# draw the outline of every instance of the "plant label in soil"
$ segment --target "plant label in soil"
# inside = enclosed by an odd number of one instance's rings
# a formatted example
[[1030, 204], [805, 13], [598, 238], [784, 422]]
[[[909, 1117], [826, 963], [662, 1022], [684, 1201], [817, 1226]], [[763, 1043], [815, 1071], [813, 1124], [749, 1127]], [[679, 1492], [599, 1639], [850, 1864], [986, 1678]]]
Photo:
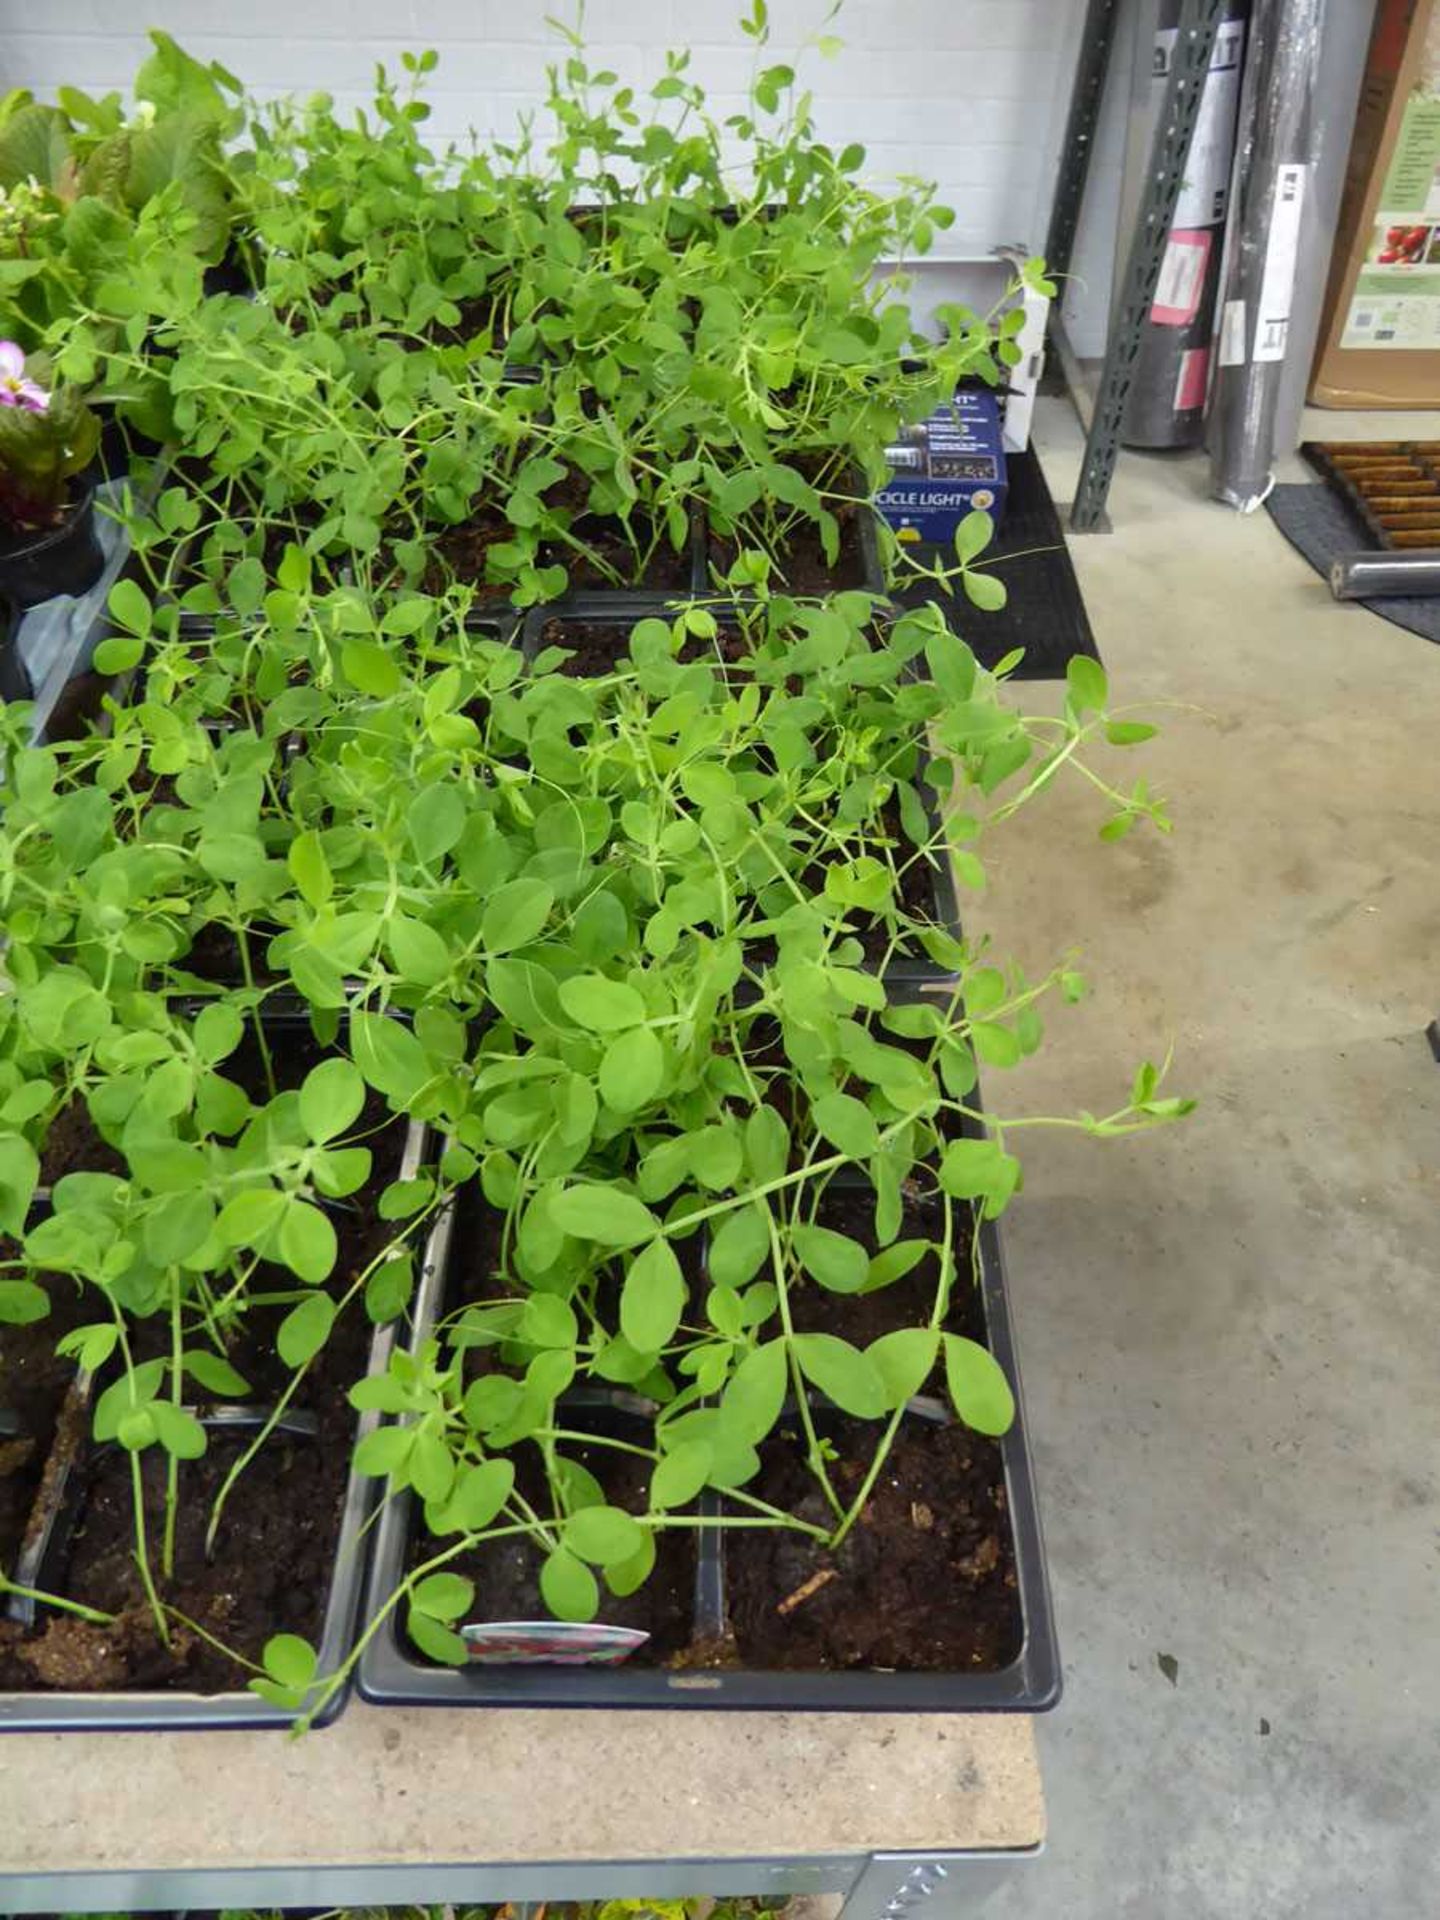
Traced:
[[560, 1623], [552, 1620], [533, 1622], [497, 1622], [467, 1625], [461, 1630], [472, 1661], [484, 1664], [620, 1665], [651, 1637], [646, 1631], [595, 1624]]

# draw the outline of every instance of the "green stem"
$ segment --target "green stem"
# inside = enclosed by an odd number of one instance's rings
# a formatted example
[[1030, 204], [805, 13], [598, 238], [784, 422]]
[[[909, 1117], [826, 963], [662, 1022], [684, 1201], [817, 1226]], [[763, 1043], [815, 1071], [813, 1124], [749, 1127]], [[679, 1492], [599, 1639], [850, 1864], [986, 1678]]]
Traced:
[[52, 1608], [62, 1610], [91, 1623], [103, 1626], [112, 1626], [118, 1617], [61, 1596], [15, 1582], [0, 1571], [0, 1595], [11, 1595]]

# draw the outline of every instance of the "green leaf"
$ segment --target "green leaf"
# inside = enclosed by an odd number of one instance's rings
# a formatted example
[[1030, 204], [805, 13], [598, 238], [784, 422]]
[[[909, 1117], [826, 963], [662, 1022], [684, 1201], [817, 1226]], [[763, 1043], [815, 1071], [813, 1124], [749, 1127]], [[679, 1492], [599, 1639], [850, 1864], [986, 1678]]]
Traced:
[[212, 1066], [231, 1055], [241, 1043], [245, 1030], [244, 1020], [238, 1010], [222, 1001], [207, 1006], [197, 1015], [192, 1031], [192, 1041], [201, 1060]]
[[337, 1239], [333, 1225], [325, 1213], [310, 1203], [291, 1197], [281, 1220], [277, 1244], [279, 1256], [289, 1268], [310, 1285], [315, 1285], [327, 1278], [334, 1268], [338, 1253]]
[[414, 1293], [415, 1281], [413, 1261], [408, 1253], [401, 1252], [390, 1256], [377, 1267], [366, 1282], [364, 1300], [366, 1314], [372, 1324], [381, 1325], [394, 1320], [407, 1308]]
[[318, 1670], [318, 1659], [315, 1651], [305, 1640], [293, 1634], [283, 1633], [272, 1636], [266, 1643], [261, 1658], [267, 1675], [280, 1686], [294, 1693], [303, 1693], [312, 1683]]
[[150, 602], [138, 583], [130, 579], [121, 579], [111, 588], [108, 598], [109, 613], [128, 633], [144, 639], [152, 632], [153, 616]]
[[407, 827], [412, 846], [421, 863], [428, 866], [438, 861], [457, 844], [464, 829], [466, 817], [465, 804], [458, 787], [447, 785], [424, 788], [413, 798], [407, 816]]
[[365, 1476], [380, 1477], [400, 1474], [408, 1464], [416, 1436], [414, 1428], [392, 1426], [379, 1428], [364, 1436], [357, 1445], [352, 1456], [352, 1464], [357, 1472]]
[[403, 682], [400, 664], [390, 650], [372, 641], [353, 639], [345, 641], [341, 649], [341, 667], [345, 677], [356, 690], [373, 698], [388, 699], [398, 692]]
[[298, 1104], [301, 1124], [312, 1143], [320, 1144], [345, 1133], [359, 1117], [365, 1103], [365, 1084], [359, 1071], [350, 1060], [335, 1058], [322, 1061], [309, 1072], [299, 1091]]
[[193, 1414], [168, 1402], [157, 1399], [149, 1405], [148, 1414], [157, 1441], [165, 1452], [179, 1460], [193, 1460], [202, 1457], [206, 1451], [207, 1439], [205, 1430]]
[[755, 1181], [761, 1184], [783, 1177], [789, 1164], [790, 1144], [788, 1131], [780, 1115], [773, 1107], [762, 1105], [754, 1110], [746, 1121], [744, 1129], [744, 1152]]
[[26, 1326], [47, 1318], [50, 1307], [49, 1296], [42, 1287], [31, 1281], [0, 1278], [0, 1325]]
[[386, 937], [397, 970], [407, 983], [424, 987], [435, 986], [446, 977], [451, 967], [450, 949], [440, 934], [423, 922], [397, 912], [388, 919]]
[[727, 1213], [711, 1240], [708, 1253], [708, 1274], [714, 1285], [737, 1289], [751, 1279], [768, 1258], [771, 1246], [769, 1210], [762, 1200]]
[[132, 1453], [142, 1452], [156, 1441], [157, 1431], [151, 1405], [140, 1408], [130, 1409], [120, 1415], [115, 1430], [115, 1437], [125, 1450]]
[[143, 640], [112, 637], [103, 640], [96, 646], [92, 658], [92, 669], [101, 676], [117, 676], [127, 673], [137, 665], [145, 650]]
[[862, 1289], [868, 1276], [869, 1258], [865, 1248], [849, 1237], [827, 1228], [802, 1223], [794, 1228], [791, 1236], [793, 1247], [803, 1266], [820, 1285], [831, 1291], [844, 1294], [857, 1293]]
[[539, 1579], [541, 1595], [552, 1613], [558, 1619], [583, 1623], [594, 1619], [599, 1607], [599, 1588], [594, 1575], [582, 1560], [562, 1546], [551, 1553], [542, 1564]]
[[993, 612], [1003, 609], [1007, 602], [1008, 592], [1004, 583], [996, 576], [989, 573], [966, 570], [962, 577], [965, 593], [970, 602], [982, 611]]
[[569, 1302], [553, 1294], [534, 1294], [525, 1302], [514, 1336], [527, 1344], [543, 1348], [574, 1348], [578, 1337], [578, 1324], [574, 1309]]
[[202, 1190], [190, 1189], [167, 1194], [162, 1203], [146, 1214], [144, 1229], [145, 1251], [159, 1266], [168, 1267], [181, 1263], [203, 1246], [213, 1231], [216, 1219], [215, 1205], [209, 1194]]
[[366, 1082], [391, 1100], [403, 1106], [411, 1102], [433, 1076], [430, 1060], [415, 1034], [401, 1022], [383, 1015], [360, 1012], [351, 1015], [350, 1027], [352, 1055]]
[[39, 1160], [33, 1148], [21, 1134], [0, 1135], [0, 1232], [16, 1237], [23, 1234], [27, 1215], [39, 1178]]
[[664, 1080], [666, 1063], [664, 1049], [657, 1035], [647, 1026], [616, 1037], [607, 1047], [601, 1061], [598, 1078], [601, 1097], [609, 1108], [616, 1113], [632, 1113], [654, 1099]]
[[251, 1390], [249, 1384], [230, 1363], [220, 1356], [206, 1349], [186, 1350], [184, 1358], [185, 1371], [209, 1392], [225, 1398], [244, 1398]]
[[406, 1629], [411, 1641], [418, 1651], [434, 1662], [453, 1667], [460, 1667], [468, 1663], [469, 1656], [468, 1647], [463, 1637], [448, 1626], [412, 1606], [406, 1613]]
[[438, 1571], [421, 1580], [411, 1592], [410, 1603], [415, 1609], [429, 1618], [446, 1622], [453, 1621], [470, 1608], [474, 1597], [474, 1582], [454, 1572]]
[[698, 1439], [682, 1441], [664, 1455], [656, 1467], [651, 1482], [651, 1505], [656, 1508], [674, 1508], [686, 1505], [701, 1491], [707, 1482], [714, 1462], [714, 1451], [709, 1443]]
[[550, 1203], [552, 1217], [564, 1232], [578, 1238], [618, 1248], [630, 1247], [652, 1238], [660, 1232], [659, 1223], [640, 1201], [615, 1189], [594, 1184], [584, 1184], [568, 1188], [554, 1195]]
[[620, 1329], [626, 1340], [641, 1353], [658, 1353], [673, 1336], [680, 1322], [687, 1296], [686, 1283], [676, 1255], [666, 1240], [656, 1239], [643, 1249], [630, 1264], [623, 1286], [620, 1305]]
[[994, 523], [990, 514], [978, 509], [967, 512], [961, 519], [957, 526], [954, 538], [955, 551], [962, 564], [967, 564], [978, 556], [991, 542], [994, 532]]
[[496, 1458], [461, 1469], [445, 1509], [446, 1517], [452, 1527], [462, 1531], [479, 1533], [487, 1528], [502, 1510], [513, 1489], [515, 1465], [510, 1460]]
[[819, 1333], [794, 1334], [791, 1343], [802, 1373], [817, 1389], [843, 1411], [864, 1419], [878, 1419], [888, 1410], [887, 1385], [879, 1370], [861, 1351], [834, 1335]]
[[966, 1139], [949, 1143], [941, 1160], [938, 1180], [945, 1191], [958, 1198], [985, 1201], [987, 1214], [997, 1213], [1016, 1189], [1020, 1170], [1018, 1161], [991, 1139]]
[[946, 1374], [951, 1400], [961, 1420], [975, 1431], [998, 1437], [1008, 1430], [1014, 1420], [1015, 1406], [1010, 1384], [995, 1358], [986, 1348], [963, 1336], [947, 1333], [944, 1337]]
[[755, 1348], [743, 1359], [724, 1389], [721, 1402], [726, 1432], [750, 1443], [757, 1443], [771, 1431], [780, 1415], [788, 1383], [785, 1341], [777, 1338]]
[[333, 877], [318, 833], [308, 830], [299, 834], [292, 843], [287, 854], [287, 866], [303, 898], [313, 907], [321, 907], [331, 898], [334, 890]]
[[1002, 1068], [1009, 1068], [1018, 1064], [1023, 1056], [1019, 1040], [1013, 1031], [1004, 1025], [994, 1022], [978, 1021], [972, 1024], [971, 1037], [977, 1056], [982, 1063]]
[[612, 981], [599, 974], [577, 976], [559, 983], [559, 998], [567, 1014], [580, 1026], [590, 1031], [611, 1032], [642, 1025], [648, 1015], [645, 1003], [639, 991], [624, 983]]
[[502, 954], [528, 944], [543, 930], [554, 903], [554, 890], [548, 883], [534, 878], [521, 878], [507, 883], [497, 889], [487, 905], [481, 921], [481, 943], [489, 954]]
[[1158, 730], [1155, 726], [1143, 723], [1122, 721], [1110, 721], [1105, 728], [1105, 737], [1110, 744], [1118, 746], [1128, 746], [1142, 743], [1156, 736]]
[[832, 1092], [815, 1101], [812, 1110], [814, 1119], [823, 1136], [842, 1152], [857, 1160], [866, 1159], [879, 1150], [879, 1131], [873, 1115], [859, 1100], [839, 1092]]
[[863, 1291], [868, 1294], [883, 1289], [907, 1275], [931, 1250], [931, 1243], [923, 1240], [912, 1239], [897, 1242], [886, 1247], [871, 1258]]
[[424, 1501], [438, 1503], [447, 1500], [454, 1486], [456, 1463], [443, 1438], [423, 1426], [416, 1431], [408, 1462], [408, 1475], [411, 1485]]
[[247, 1246], [262, 1252], [265, 1243], [278, 1226], [288, 1206], [287, 1196], [274, 1188], [264, 1187], [245, 1190], [227, 1202], [218, 1216], [216, 1228], [224, 1244], [231, 1247]]
[[1067, 663], [1066, 678], [1070, 701], [1078, 715], [1088, 711], [1103, 711], [1108, 696], [1108, 680], [1103, 668], [1097, 660], [1083, 655], [1073, 655]]
[[932, 1328], [906, 1328], [896, 1330], [873, 1341], [866, 1350], [866, 1356], [879, 1375], [885, 1387], [887, 1408], [894, 1411], [920, 1392], [934, 1365], [939, 1345], [939, 1333]]
[[644, 1530], [631, 1514], [611, 1506], [584, 1506], [566, 1521], [563, 1534], [564, 1545], [579, 1558], [593, 1565], [606, 1566], [623, 1563], [642, 1549]]
[[642, 1528], [640, 1547], [629, 1559], [604, 1567], [604, 1580], [611, 1593], [620, 1598], [636, 1592], [645, 1582], [653, 1570], [656, 1558], [656, 1544], [654, 1532]]
[[335, 1303], [326, 1293], [317, 1292], [297, 1304], [282, 1321], [276, 1336], [276, 1350], [286, 1366], [294, 1372], [307, 1364], [325, 1346], [336, 1317]]

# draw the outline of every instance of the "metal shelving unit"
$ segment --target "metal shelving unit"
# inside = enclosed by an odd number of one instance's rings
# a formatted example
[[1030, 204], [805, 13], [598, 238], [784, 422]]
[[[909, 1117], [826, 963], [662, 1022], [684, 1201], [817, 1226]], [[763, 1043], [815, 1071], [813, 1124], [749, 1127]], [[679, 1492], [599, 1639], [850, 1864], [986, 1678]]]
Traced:
[[[1113, 307], [1100, 386], [1087, 410], [1077, 365], [1056, 306], [1052, 318], [1052, 340], [1087, 427], [1087, 442], [1070, 519], [1072, 532], [1097, 531], [1105, 524], [1105, 506], [1120, 446], [1120, 435], [1145, 321], [1151, 307], [1181, 186], [1224, 0], [1185, 0], [1166, 92], [1157, 125], [1120, 287]], [[1074, 244], [1107, 72], [1114, 46], [1118, 0], [1089, 0], [1046, 247], [1047, 266], [1059, 273], [1067, 270]]]
[[901, 1920], [922, 1914], [932, 1897], [942, 1893], [947, 1910], [984, 1900], [1039, 1848], [988, 1852], [912, 1852], [650, 1861], [451, 1863], [420, 1868], [380, 1864], [358, 1867], [153, 1871], [126, 1873], [0, 1875], [0, 1906], [7, 1914], [357, 1907], [372, 1908], [380, 1905], [538, 1903], [603, 1899], [662, 1899], [840, 1894], [842, 1920]]

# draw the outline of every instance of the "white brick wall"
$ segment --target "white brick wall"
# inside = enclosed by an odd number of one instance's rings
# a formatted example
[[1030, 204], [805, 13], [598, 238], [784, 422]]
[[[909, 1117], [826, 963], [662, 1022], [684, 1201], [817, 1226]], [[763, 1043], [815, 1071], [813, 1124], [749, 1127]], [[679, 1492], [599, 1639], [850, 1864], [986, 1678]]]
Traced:
[[[936, 180], [958, 221], [937, 243], [936, 261], [975, 261], [1000, 242], [1043, 243], [1053, 165], [1083, 0], [849, 0], [831, 29], [846, 43], [828, 62], [811, 51], [801, 71], [814, 92], [821, 135], [837, 145], [859, 139], [868, 149], [867, 173], [880, 179], [911, 172]], [[0, 86], [29, 86], [44, 96], [64, 81], [93, 91], [124, 88], [146, 49], [145, 28], [162, 26], [197, 56], [220, 59], [260, 94], [327, 89], [344, 105], [363, 105], [376, 60], [395, 66], [405, 48], [435, 47], [442, 57], [428, 92], [434, 111], [427, 131], [441, 145], [474, 127], [481, 135], [511, 130], [517, 110], [539, 103], [545, 66], [559, 44], [544, 22], [547, 12], [570, 17], [568, 0], [39, 0], [0, 0]], [[737, 25], [744, 0], [588, 0], [584, 24], [593, 62], [645, 81], [659, 71], [665, 45], [690, 45], [695, 74], [725, 113], [738, 107], [753, 53]], [[767, 59], [789, 59], [803, 36], [820, 29], [825, 0], [771, 0], [772, 42]], [[963, 276], [940, 271], [943, 293], [951, 296]]]

